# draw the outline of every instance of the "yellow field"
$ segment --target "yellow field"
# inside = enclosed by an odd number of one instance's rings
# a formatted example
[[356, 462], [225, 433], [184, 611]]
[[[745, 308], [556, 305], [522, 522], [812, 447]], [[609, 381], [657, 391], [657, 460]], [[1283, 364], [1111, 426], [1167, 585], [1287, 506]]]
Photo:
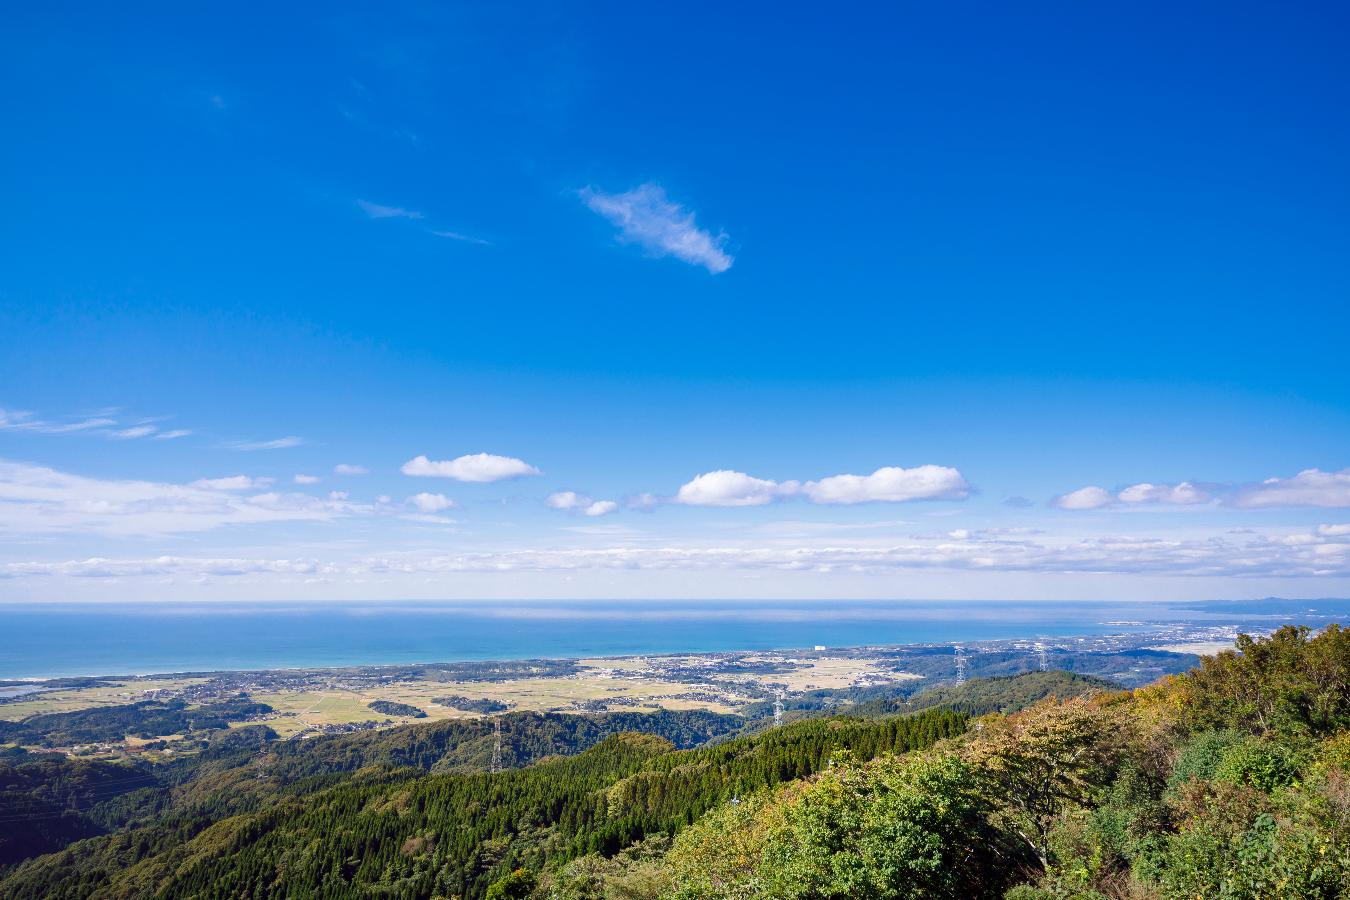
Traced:
[[[332, 679], [315, 680], [323, 685], [296, 692], [252, 692], [252, 699], [272, 706], [277, 714], [261, 721], [284, 737], [314, 727], [391, 720], [396, 723], [475, 717], [479, 714], [434, 704], [432, 698], [452, 695], [503, 702], [516, 711], [576, 711], [580, 708], [641, 711], [663, 709], [702, 709], [723, 713], [735, 712], [762, 695], [763, 683], [781, 684], [791, 693], [912, 679], [919, 676], [888, 671], [875, 660], [807, 653], [796, 656], [768, 653], [741, 656], [742, 663], [773, 663], [784, 671], [767, 674], [716, 673], [715, 660], [709, 657], [634, 657], [582, 660], [579, 674], [563, 677], [524, 678], [499, 682], [447, 682], [419, 679], [356, 689], [334, 686]], [[182, 688], [206, 679], [128, 680], [117, 686], [53, 692], [32, 700], [0, 706], [0, 718], [16, 720], [35, 714], [126, 703], [144, 698], [147, 691]], [[428, 714], [426, 719], [391, 716], [371, 710], [367, 704], [378, 699], [413, 705]], [[689, 683], [661, 677], [676, 668], [696, 671], [706, 668], [708, 675], [702, 683]]]
[[1203, 656], [1215, 655], [1224, 651], [1233, 649], [1234, 645], [1233, 641], [1204, 641], [1200, 642], [1170, 644], [1156, 646], [1149, 649], [1175, 653], [1192, 654]]
[[66, 712], [93, 707], [121, 705], [145, 699], [145, 693], [160, 690], [176, 690], [206, 681], [203, 677], [184, 679], [144, 680], [126, 680], [114, 686], [65, 690], [41, 694], [33, 699], [0, 705], [0, 720], [17, 721], [36, 714], [45, 713]]

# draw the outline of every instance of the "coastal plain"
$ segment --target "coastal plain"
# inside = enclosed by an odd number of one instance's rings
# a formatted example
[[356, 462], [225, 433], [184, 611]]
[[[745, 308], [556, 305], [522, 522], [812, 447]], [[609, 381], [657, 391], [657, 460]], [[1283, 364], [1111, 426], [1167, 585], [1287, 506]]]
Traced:
[[618, 656], [560, 660], [523, 660], [71, 678], [0, 683], [0, 736], [0, 744], [62, 752], [73, 756], [158, 758], [199, 752], [228, 730], [263, 725], [282, 740], [387, 728], [412, 722], [469, 719], [501, 713], [583, 714], [620, 712], [697, 711], [755, 719], [770, 715], [776, 706], [788, 710], [845, 710], [853, 704], [888, 697], [902, 698], [918, 690], [971, 677], [1010, 675], [1037, 669], [1055, 668], [1105, 678], [1124, 686], [1141, 684], [1194, 664], [1196, 651], [1220, 646], [1224, 635], [1189, 627], [1161, 633], [1067, 638], [1056, 641], [985, 641], [962, 646], [945, 644]]

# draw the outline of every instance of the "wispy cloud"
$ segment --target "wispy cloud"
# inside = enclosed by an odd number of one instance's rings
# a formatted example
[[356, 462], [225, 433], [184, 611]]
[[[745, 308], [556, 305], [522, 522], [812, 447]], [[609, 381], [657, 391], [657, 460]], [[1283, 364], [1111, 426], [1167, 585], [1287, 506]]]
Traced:
[[356, 476], [369, 474], [369, 468], [360, 465], [341, 463], [334, 466], [333, 472], [339, 475]]
[[87, 415], [54, 419], [41, 417], [27, 411], [0, 408], [0, 431], [9, 431], [48, 435], [94, 435], [117, 440], [133, 440], [150, 437], [161, 440], [175, 439], [187, 436], [193, 432], [183, 429], [160, 432], [156, 423], [163, 418], [134, 418], [128, 421], [115, 418], [121, 411], [117, 408], [108, 408]]
[[382, 205], [362, 199], [357, 199], [356, 204], [370, 219], [401, 218], [419, 220], [424, 218], [423, 213], [399, 207]]
[[317, 483], [321, 480], [319, 477], [306, 474], [296, 474], [293, 478], [293, 482], [298, 485], [312, 485]]
[[723, 250], [728, 238], [723, 232], [715, 235], [695, 225], [695, 214], [669, 199], [661, 185], [645, 183], [633, 189], [619, 194], [609, 194], [592, 187], [583, 188], [578, 194], [588, 208], [607, 219], [618, 228], [620, 241], [636, 244], [654, 256], [672, 256], [690, 264], [703, 266], [713, 274], [723, 273], [732, 266], [735, 259]]
[[428, 233], [438, 237], [477, 245], [488, 246], [492, 246], [490, 241], [453, 231], [439, 230], [432, 230]]
[[0, 408], [0, 430], [18, 431], [42, 434], [68, 434], [105, 429], [118, 424], [116, 420], [105, 416], [84, 417], [78, 420], [59, 422], [37, 418], [32, 412]]
[[225, 446], [229, 449], [240, 451], [254, 451], [284, 449], [298, 447], [305, 443], [303, 438], [296, 436], [287, 436], [280, 438], [262, 441], [244, 441], [244, 440], [228, 442]]
[[[358, 199], [355, 204], [371, 219], [392, 219], [425, 220], [426, 216], [420, 211], [394, 206], [383, 205], [362, 199]], [[491, 242], [481, 238], [458, 231], [427, 227], [426, 233], [439, 238], [481, 246], [490, 246]]]
[[267, 487], [271, 481], [240, 475], [181, 484], [135, 480], [111, 480], [86, 477], [42, 466], [0, 460], [0, 531], [22, 534], [55, 533], [93, 533], [113, 535], [161, 535], [204, 531], [227, 525], [328, 520], [360, 512], [368, 508], [342, 502], [325, 502], [305, 495], [268, 492], [253, 494], [247, 492]]
[[1232, 505], [1244, 508], [1258, 508], [1288, 506], [1335, 508], [1350, 507], [1350, 468], [1335, 472], [1327, 472], [1313, 467], [1288, 478], [1270, 478], [1258, 484], [1244, 486], [1237, 491], [1232, 501]]
[[245, 475], [236, 475], [210, 479], [201, 479], [191, 482], [189, 486], [211, 490], [243, 491], [248, 490], [263, 490], [271, 486], [273, 479], [265, 477], [252, 477]]
[[520, 477], [541, 475], [540, 470], [520, 459], [484, 453], [459, 456], [452, 460], [434, 461], [422, 454], [406, 462], [401, 468], [402, 474], [420, 477], [443, 477], [465, 482], [492, 482]]

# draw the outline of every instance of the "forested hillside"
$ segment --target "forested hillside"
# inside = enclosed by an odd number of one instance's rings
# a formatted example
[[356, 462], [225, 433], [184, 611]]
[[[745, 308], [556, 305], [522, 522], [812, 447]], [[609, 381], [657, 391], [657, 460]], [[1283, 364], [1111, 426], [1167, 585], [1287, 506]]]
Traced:
[[539, 897], [619, 897], [607, 885], [641, 885], [650, 898], [833, 898], [1006, 897], [1010, 900], [1106, 900], [1110, 898], [1332, 898], [1350, 895], [1350, 636], [1334, 625], [1314, 638], [1304, 629], [1284, 628], [1267, 640], [1238, 639], [1238, 651], [1205, 659], [1197, 670], [1133, 692], [1043, 702], [1018, 714], [985, 716], [961, 737], [905, 758], [889, 755], [756, 795], [743, 803], [721, 807], [678, 835], [669, 849], [654, 855], [579, 860], [535, 880]]
[[[600, 898], [1001, 898], [1012, 900], [1170, 900], [1174, 898], [1330, 898], [1350, 895], [1350, 636], [1334, 625], [1318, 635], [1291, 627], [1204, 661], [1196, 670], [1132, 691], [1108, 691], [1097, 681], [1054, 671], [973, 682], [912, 697], [911, 712], [806, 718], [754, 735], [697, 747], [729, 723], [676, 718], [663, 726], [691, 749], [652, 734], [608, 733], [585, 717], [503, 721], [508, 746], [537, 726], [540, 744], [594, 741], [575, 755], [541, 758], [535, 749], [509, 754], [521, 766], [495, 775], [480, 770], [489, 722], [417, 725], [364, 735], [277, 744], [257, 734], [233, 748], [151, 773], [157, 782], [140, 806], [119, 795], [126, 818], [119, 826], [96, 801], [85, 814], [94, 828], [118, 828], [11, 867], [0, 880], [0, 897], [215, 897]], [[72, 796], [100, 797], [100, 771], [67, 772], [58, 768], [14, 787], [30, 796], [40, 781]]]
[[952, 709], [976, 716], [994, 712], [1008, 713], [1019, 711], [1049, 697], [1064, 699], [1118, 689], [1118, 685], [1105, 679], [1056, 670], [1028, 672], [1016, 675], [978, 679], [961, 685], [939, 686], [910, 697], [881, 698], [857, 704], [849, 709], [850, 715], [882, 715], [890, 713], [910, 712], [939, 707]]
[[[261, 725], [214, 732], [201, 753], [158, 766], [68, 759], [62, 755], [10, 750], [0, 755], [0, 866], [63, 848], [74, 840], [153, 822], [162, 828], [168, 821], [202, 823], [265, 805], [283, 792], [292, 795], [316, 792], [359, 770], [411, 768], [426, 771], [485, 771], [492, 758], [494, 723], [481, 719], [448, 721], [289, 742], [276, 742], [276, 735]], [[584, 715], [513, 713], [499, 717], [503, 737], [503, 765], [517, 768], [546, 757], [578, 753], [615, 734], [634, 731], [659, 736], [684, 749], [742, 728], [741, 717], [692, 710]], [[100, 727], [123, 719], [132, 706], [101, 709]], [[66, 724], [75, 713], [50, 718]]]
[[[210, 801], [197, 784], [198, 801], [146, 827], [78, 843], [65, 851], [29, 861], [0, 884], [5, 897], [351, 896], [366, 891], [395, 896], [483, 896], [493, 883], [521, 866], [539, 870], [590, 853], [610, 854], [650, 834], [676, 832], [716, 805], [825, 769], [848, 753], [857, 760], [920, 748], [965, 730], [964, 716], [937, 709], [914, 718], [807, 720], [759, 737], [728, 742], [709, 749], [680, 751], [662, 737], [629, 733], [613, 735], [585, 753], [495, 775], [481, 773], [431, 775], [415, 770], [373, 766], [315, 790], [304, 780], [280, 789], [272, 801], [235, 816], [239, 796], [233, 789]], [[281, 885], [273, 887], [277, 865], [285, 870]]]

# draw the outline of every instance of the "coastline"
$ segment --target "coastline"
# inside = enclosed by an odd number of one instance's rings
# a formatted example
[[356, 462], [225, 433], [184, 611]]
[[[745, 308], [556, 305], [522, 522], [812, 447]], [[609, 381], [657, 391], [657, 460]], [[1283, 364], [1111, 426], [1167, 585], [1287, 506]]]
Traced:
[[1350, 613], [1347, 601], [1281, 601], [1191, 605], [896, 601], [890, 602], [804, 601], [541, 604], [534, 601], [471, 606], [460, 603], [404, 605], [386, 609], [369, 604], [332, 604], [302, 608], [257, 606], [205, 607], [198, 604], [145, 607], [69, 606], [49, 611], [0, 605], [0, 626], [8, 636], [0, 652], [0, 680], [27, 681], [77, 677], [147, 677], [165, 674], [333, 669], [535, 659], [570, 659], [672, 654], [771, 651], [816, 647], [900, 646], [1024, 640], [1058, 640], [1115, 633], [1155, 634], [1157, 644], [1182, 641], [1175, 628], [1221, 626], [1248, 628], [1286, 621], [1319, 624]]
[[1140, 625], [1136, 631], [984, 639], [972, 641], [924, 641], [833, 646], [729, 647], [724, 649], [653, 652], [625, 652], [579, 656], [506, 656], [487, 659], [436, 659], [330, 665], [295, 664], [259, 667], [202, 669], [169, 669], [139, 672], [73, 673], [0, 677], [0, 681], [34, 685], [71, 680], [160, 680], [255, 675], [378, 673], [393, 674], [411, 669], [433, 670], [467, 665], [548, 664], [591, 662], [615, 662], [634, 659], [664, 660], [739, 657], [754, 654], [863, 657], [873, 654], [960, 647], [969, 652], [987, 652], [1015, 650], [1031, 654], [1039, 650], [1103, 652], [1134, 650], [1150, 650], [1181, 655], [1207, 655], [1232, 646], [1232, 638], [1216, 639], [1216, 633], [1236, 633], [1231, 626]]

